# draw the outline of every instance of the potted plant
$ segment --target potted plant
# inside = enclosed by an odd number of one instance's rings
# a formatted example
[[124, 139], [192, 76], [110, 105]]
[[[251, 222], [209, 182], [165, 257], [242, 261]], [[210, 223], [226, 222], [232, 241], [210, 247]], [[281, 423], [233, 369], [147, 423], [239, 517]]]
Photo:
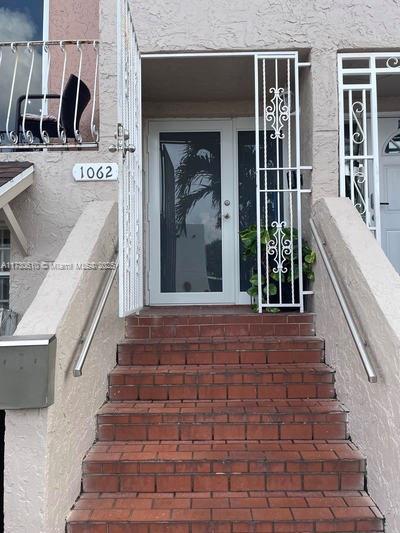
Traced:
[[[298, 295], [299, 281], [298, 254], [298, 232], [296, 228], [276, 227], [269, 227], [261, 226], [261, 257], [263, 301], [268, 297], [269, 303], [275, 303], [279, 306], [279, 279], [281, 279], [281, 295], [284, 302], [290, 303], [292, 299], [292, 292]], [[243, 256], [248, 259], [257, 257], [257, 225], [252, 225], [240, 232], [240, 238], [244, 249]], [[304, 239], [302, 239], [302, 252], [303, 282], [305, 286], [314, 280], [313, 266], [316, 260], [316, 254]], [[252, 298], [253, 306], [258, 297], [258, 274], [253, 271], [249, 280], [250, 286], [247, 292]], [[281, 269], [277, 268], [277, 263], [273, 258], [274, 253], [268, 254], [270, 259], [267, 263], [267, 248], [272, 251], [279, 237], [281, 244]], [[279, 307], [269, 307], [267, 312], [280, 312]]]

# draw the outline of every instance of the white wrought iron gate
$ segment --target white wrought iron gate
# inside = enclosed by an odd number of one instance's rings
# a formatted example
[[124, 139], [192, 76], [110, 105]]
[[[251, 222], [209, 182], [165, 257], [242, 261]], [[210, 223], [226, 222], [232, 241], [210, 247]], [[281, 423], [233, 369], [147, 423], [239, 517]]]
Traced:
[[141, 309], [143, 305], [143, 240], [142, 207], [142, 146], [141, 101], [141, 59], [135, 33], [129, 4], [127, 0], [118, 0], [118, 76], [119, 120], [116, 136], [117, 142], [116, 146], [122, 155], [122, 169], [119, 180], [119, 306], [120, 316], [126, 316]]
[[376, 63], [375, 54], [339, 54], [338, 61], [339, 95], [340, 163], [340, 196], [348, 197], [359, 212], [366, 224], [380, 243], [380, 201], [379, 168], [378, 122], [377, 103], [377, 75], [380, 65]]
[[310, 167], [301, 166], [300, 149], [300, 109], [299, 86], [299, 67], [307, 64], [299, 64], [297, 52], [284, 52], [280, 53], [259, 53], [255, 55], [255, 108], [256, 129], [259, 133], [256, 137], [257, 213], [257, 241], [258, 301], [259, 313], [265, 308], [298, 308], [302, 313], [304, 306], [302, 227], [302, 193], [309, 192], [302, 188], [302, 173], [310, 170]]

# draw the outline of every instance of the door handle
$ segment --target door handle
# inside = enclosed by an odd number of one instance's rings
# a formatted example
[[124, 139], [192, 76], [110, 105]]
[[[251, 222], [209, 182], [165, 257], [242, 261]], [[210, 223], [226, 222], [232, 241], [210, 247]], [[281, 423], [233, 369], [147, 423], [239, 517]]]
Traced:
[[111, 153], [115, 153], [119, 151], [122, 152], [124, 159], [127, 153], [134, 153], [136, 149], [134, 145], [129, 144], [129, 140], [130, 136], [128, 131], [123, 128], [122, 124], [118, 123], [117, 126], [116, 132], [113, 137], [116, 139], [116, 143], [109, 146], [109, 150]]
[[389, 202], [380, 202], [381, 207], [382, 206], [386, 206], [390, 205]]

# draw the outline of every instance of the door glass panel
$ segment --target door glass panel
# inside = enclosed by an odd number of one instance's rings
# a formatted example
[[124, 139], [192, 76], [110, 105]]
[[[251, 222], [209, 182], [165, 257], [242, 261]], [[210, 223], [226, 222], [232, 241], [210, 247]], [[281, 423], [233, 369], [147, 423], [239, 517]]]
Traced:
[[[239, 224], [239, 232], [256, 223], [256, 194], [255, 131], [238, 131], [238, 158], [239, 204], [238, 208]], [[245, 292], [250, 288], [249, 280], [251, 276], [256, 270], [256, 258], [249, 258], [245, 259], [243, 256], [243, 246], [240, 241], [240, 291]], [[270, 168], [277, 168], [277, 157], [282, 160], [282, 147], [280, 141], [278, 147], [278, 155], [277, 152], [276, 140], [271, 137], [272, 132], [268, 132], [267, 145], [267, 166]], [[276, 210], [277, 200], [272, 193], [268, 197], [269, 204], [268, 207], [269, 223], [277, 218]], [[278, 177], [276, 172], [272, 171], [268, 173], [268, 188], [277, 188], [277, 181]], [[264, 162], [264, 133], [260, 131], [260, 161]], [[279, 176], [280, 187], [283, 188], [289, 176]], [[261, 204], [261, 220], [264, 220], [265, 206]], [[260, 179], [263, 180], [263, 173], [261, 173]]]
[[208, 292], [223, 292], [222, 267], [221, 189], [221, 137], [219, 132], [193, 132], [176, 133], [160, 133], [161, 167], [161, 196], [160, 230], [161, 238], [161, 293]]

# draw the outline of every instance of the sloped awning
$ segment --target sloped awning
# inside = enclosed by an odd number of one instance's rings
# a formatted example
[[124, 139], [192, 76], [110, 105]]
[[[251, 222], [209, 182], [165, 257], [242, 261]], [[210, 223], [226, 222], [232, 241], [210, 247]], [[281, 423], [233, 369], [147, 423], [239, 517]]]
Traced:
[[15, 198], [30, 186], [33, 182], [34, 165], [29, 162], [0, 162], [0, 209], [2, 209], [6, 222], [13, 231], [15, 236], [25, 255], [28, 253], [28, 242], [9, 204]]

